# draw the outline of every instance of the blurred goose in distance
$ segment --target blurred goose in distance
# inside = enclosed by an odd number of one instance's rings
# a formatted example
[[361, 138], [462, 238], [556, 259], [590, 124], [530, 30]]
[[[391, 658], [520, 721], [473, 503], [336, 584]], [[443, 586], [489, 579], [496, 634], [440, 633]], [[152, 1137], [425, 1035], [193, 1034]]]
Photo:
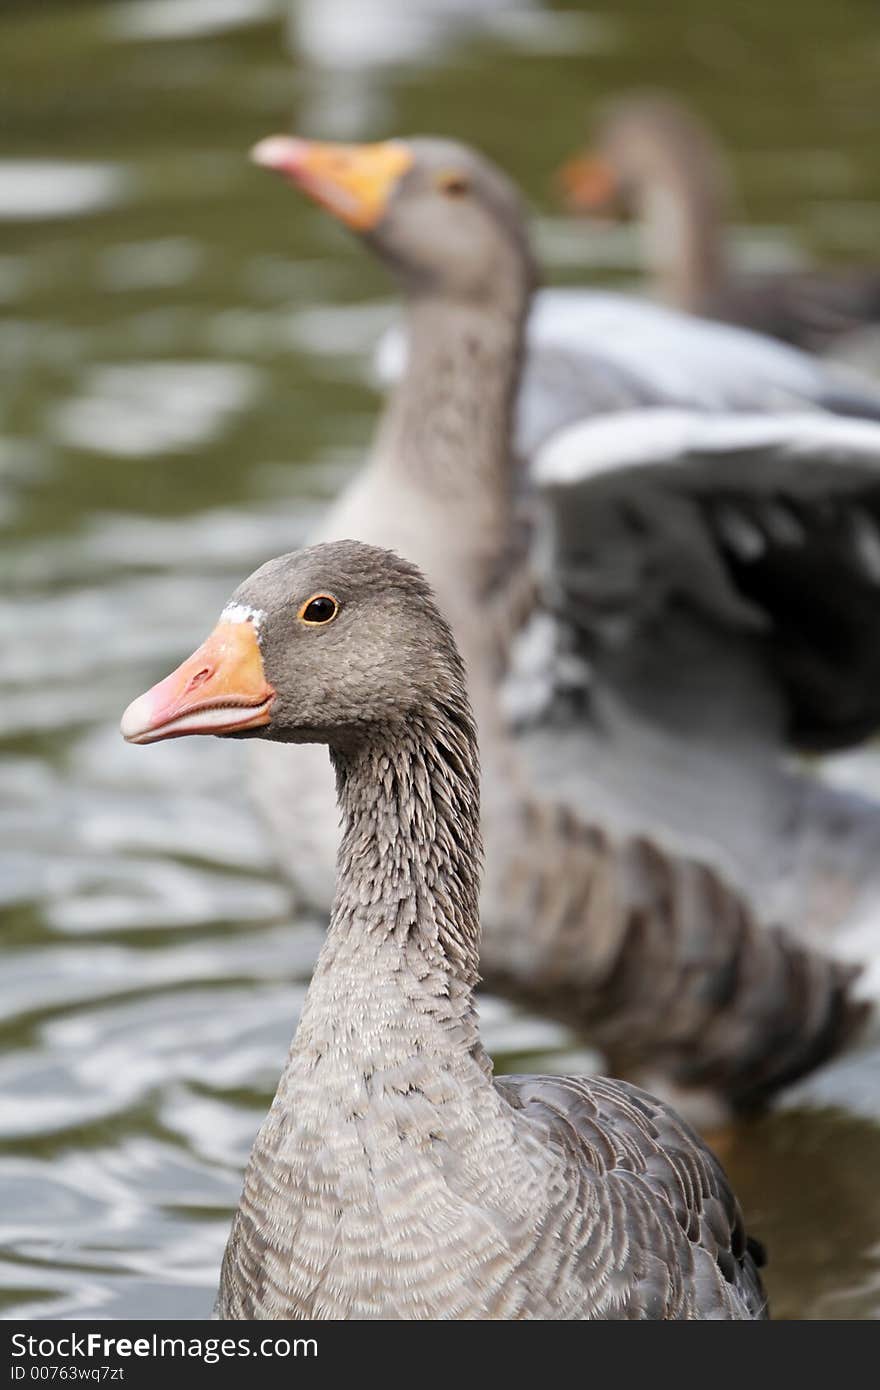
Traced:
[[479, 1036], [474, 1000], [479, 948], [480, 796], [476, 731], [456, 643], [418, 569], [387, 551], [343, 541], [272, 560], [238, 587], [212, 636], [179, 669], [127, 708], [121, 732], [135, 744], [206, 733], [328, 745], [344, 824], [330, 925], [271, 1110], [255, 1141], [222, 1267], [217, 1313], [222, 1319], [760, 1319], [768, 1316], [753, 1244], [722, 1169], [706, 1145], [664, 1104], [622, 1082], [579, 1077], [494, 1075]]
[[610, 104], [598, 120], [591, 150], [572, 159], [561, 171], [561, 180], [570, 209], [592, 215], [633, 215], [642, 223], [647, 267], [660, 298], [676, 308], [757, 330], [811, 351], [823, 351], [863, 326], [880, 324], [880, 268], [774, 272], [751, 275], [732, 268], [724, 233], [731, 193], [728, 172], [713, 134], [691, 109], [665, 93], [631, 93]]
[[[483, 973], [489, 985], [577, 1022], [620, 1069], [725, 1105], [752, 1106], [845, 1045], [865, 1020], [852, 978], [870, 952], [838, 931], [856, 897], [837, 837], [855, 822], [860, 830], [856, 885], [876, 871], [880, 816], [783, 768], [788, 738], [804, 730], [817, 742], [844, 744], [876, 724], [880, 697], [872, 676], [878, 574], [869, 561], [880, 538], [871, 510], [880, 462], [880, 429], [872, 422], [836, 418], [815, 404], [839, 391], [840, 377], [781, 345], [656, 309], [675, 332], [576, 340], [578, 293], [563, 308], [571, 355], [546, 353], [527, 336], [526, 383], [517, 401], [524, 330], [536, 277], [518, 194], [498, 169], [471, 150], [449, 141], [418, 139], [347, 148], [273, 136], [254, 154], [353, 228], [390, 267], [406, 300], [406, 365], [383, 414], [370, 460], [328, 515], [317, 539], [355, 538], [391, 547], [417, 561], [429, 576], [466, 659], [481, 737], [487, 872], [483, 898]], [[329, 902], [335, 822], [329, 778], [308, 751], [256, 746], [254, 788], [300, 894], [318, 907]], [[524, 460], [522, 410], [517, 465], [510, 442], [514, 405], [538, 399], [558, 360], [565, 366], [564, 404], [580, 399], [582, 423]], [[815, 605], [782, 600], [773, 578], [790, 563], [796, 590], [816, 562]], [[765, 928], [760, 915], [786, 891], [786, 930]], [[760, 371], [740, 372], [753, 341]], [[844, 610], [852, 599], [858, 620], [847, 635]], [[732, 348], [709, 363], [718, 334]], [[656, 387], [674, 381], [673, 408]], [[813, 877], [829, 890], [817, 901]]]

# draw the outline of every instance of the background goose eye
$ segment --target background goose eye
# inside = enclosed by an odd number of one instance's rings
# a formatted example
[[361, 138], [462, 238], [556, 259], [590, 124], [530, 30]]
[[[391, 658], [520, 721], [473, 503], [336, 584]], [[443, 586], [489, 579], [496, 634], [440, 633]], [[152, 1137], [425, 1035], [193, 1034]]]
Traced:
[[324, 624], [334, 619], [338, 611], [338, 603], [334, 598], [328, 595], [320, 594], [312, 597], [300, 609], [299, 616], [303, 622], [314, 625]]
[[469, 190], [469, 180], [461, 173], [450, 173], [438, 176], [437, 186], [444, 193], [453, 197], [465, 195]]

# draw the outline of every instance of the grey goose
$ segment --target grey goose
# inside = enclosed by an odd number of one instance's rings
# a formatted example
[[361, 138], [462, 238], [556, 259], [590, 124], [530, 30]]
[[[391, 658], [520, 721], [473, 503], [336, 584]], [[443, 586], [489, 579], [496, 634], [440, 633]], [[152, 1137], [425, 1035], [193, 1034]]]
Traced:
[[239, 587], [207, 641], [175, 672], [128, 706], [121, 731], [134, 744], [197, 734], [260, 738], [276, 751], [285, 743], [325, 743], [334, 769], [343, 827], [329, 928], [274, 1101], [252, 1151], [222, 1268], [217, 1315], [224, 1319], [759, 1319], [768, 1315], [755, 1255], [724, 1172], [706, 1145], [663, 1103], [623, 1082], [585, 1077], [494, 1076], [479, 1036], [473, 993], [478, 974], [480, 841], [478, 753], [462, 660], [418, 569], [388, 552], [353, 542], [320, 545], [268, 562]]

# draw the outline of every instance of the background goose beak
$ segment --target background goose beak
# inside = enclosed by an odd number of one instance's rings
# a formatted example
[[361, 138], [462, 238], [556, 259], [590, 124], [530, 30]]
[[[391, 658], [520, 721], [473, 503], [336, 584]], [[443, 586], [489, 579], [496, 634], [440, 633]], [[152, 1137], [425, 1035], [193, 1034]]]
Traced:
[[250, 153], [253, 161], [280, 174], [353, 229], [363, 232], [375, 227], [382, 219], [397, 183], [413, 162], [413, 154], [404, 143], [397, 141], [358, 145], [314, 142], [288, 136], [272, 136], [258, 143]]
[[558, 171], [557, 178], [565, 205], [571, 212], [594, 213], [608, 212], [613, 206], [619, 193], [619, 185], [613, 168], [601, 158], [587, 154], [580, 154], [567, 161]]
[[143, 744], [193, 734], [222, 734], [257, 728], [270, 722], [270, 708], [276, 692], [266, 680], [255, 628], [251, 622], [221, 622], [207, 640], [171, 674], [129, 705], [121, 720], [121, 732], [128, 742]]

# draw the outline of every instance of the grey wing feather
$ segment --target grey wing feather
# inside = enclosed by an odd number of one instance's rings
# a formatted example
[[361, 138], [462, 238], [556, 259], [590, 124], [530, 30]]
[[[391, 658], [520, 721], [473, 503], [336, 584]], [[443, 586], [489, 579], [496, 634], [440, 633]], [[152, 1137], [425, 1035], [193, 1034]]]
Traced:
[[863, 418], [880, 419], [880, 391], [871, 380], [819, 361], [791, 347], [745, 329], [704, 320], [644, 300], [607, 292], [549, 289], [537, 294], [528, 326], [526, 364], [517, 416], [517, 446], [526, 456], [554, 431], [578, 419], [645, 406], [676, 407], [702, 411], [769, 412], [815, 408]]
[[[552, 1214], [567, 1241], [574, 1239], [576, 1277], [583, 1283], [587, 1297], [597, 1299], [598, 1316], [628, 1318], [767, 1318], [767, 1303], [758, 1269], [760, 1247], [747, 1238], [742, 1214], [721, 1165], [709, 1149], [674, 1111], [636, 1087], [606, 1078], [504, 1076], [495, 1083], [510, 1104], [525, 1114], [543, 1133], [548, 1144], [563, 1154], [571, 1180], [567, 1196]], [[590, 1222], [590, 1205], [575, 1199], [584, 1182], [599, 1205], [599, 1215]], [[580, 1242], [570, 1227], [583, 1222]]]

